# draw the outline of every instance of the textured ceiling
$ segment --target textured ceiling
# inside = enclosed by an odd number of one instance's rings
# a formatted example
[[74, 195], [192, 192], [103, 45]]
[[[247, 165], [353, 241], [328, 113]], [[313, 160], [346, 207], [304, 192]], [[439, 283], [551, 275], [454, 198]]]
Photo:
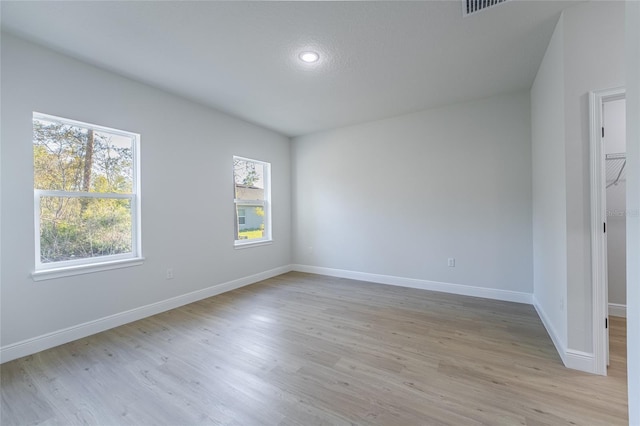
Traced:
[[[2, 29], [80, 59], [188, 98], [280, 132], [292, 136], [393, 116], [437, 106], [530, 87], [561, 10], [574, 2], [515, 0], [463, 19], [461, 1], [393, 2], [158, 2], [143, 1], [121, 2], [1, 2]], [[313, 65], [304, 65], [297, 59], [299, 52], [310, 49], [320, 52], [321, 60]]]

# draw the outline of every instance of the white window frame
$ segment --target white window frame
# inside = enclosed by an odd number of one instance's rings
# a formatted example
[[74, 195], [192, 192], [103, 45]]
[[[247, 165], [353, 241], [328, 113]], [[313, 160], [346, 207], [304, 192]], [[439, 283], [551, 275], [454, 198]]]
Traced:
[[234, 244], [234, 248], [243, 248], [268, 244], [272, 243], [271, 201], [271, 165], [269, 162], [238, 156], [233, 156], [233, 164], [237, 160], [252, 162], [263, 166], [264, 196], [264, 200], [245, 200], [235, 198], [235, 170], [233, 170], [234, 196], [234, 219], [237, 226], [237, 213], [238, 205], [256, 207], [262, 207], [264, 214], [264, 237], [248, 240], [242, 240], [236, 239], [239, 229], [235, 229]]
[[[41, 120], [90, 129], [101, 132], [127, 137], [132, 139], [133, 174], [132, 193], [105, 193], [34, 189], [35, 269], [31, 277], [36, 281], [140, 265], [145, 260], [142, 256], [141, 231], [140, 188], [140, 135], [135, 133], [41, 113], [33, 112], [32, 120]], [[131, 208], [131, 221], [132, 249], [130, 253], [92, 257], [80, 259], [45, 263], [41, 262], [40, 219], [40, 199], [47, 196], [76, 198], [129, 199]]]

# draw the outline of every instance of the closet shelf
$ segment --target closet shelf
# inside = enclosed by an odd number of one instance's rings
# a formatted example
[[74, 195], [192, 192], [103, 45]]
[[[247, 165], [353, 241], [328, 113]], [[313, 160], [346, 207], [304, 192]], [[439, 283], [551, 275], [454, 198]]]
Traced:
[[606, 160], [606, 188], [616, 185], [620, 182], [624, 182], [626, 179], [625, 167], [626, 165], [626, 153], [613, 153], [611, 154], [606, 154], [605, 158]]

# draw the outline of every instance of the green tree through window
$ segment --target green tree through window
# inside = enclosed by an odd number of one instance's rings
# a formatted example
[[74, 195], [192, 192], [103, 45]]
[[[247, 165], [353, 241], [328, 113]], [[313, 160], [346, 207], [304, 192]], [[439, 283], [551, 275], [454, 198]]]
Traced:
[[34, 186], [36, 202], [39, 253], [36, 262], [44, 270], [53, 263], [59, 264], [72, 262], [93, 263], [92, 259], [107, 256], [132, 257], [137, 254], [137, 241], [134, 228], [137, 218], [136, 206], [135, 151], [138, 136], [136, 135], [34, 113], [33, 126], [34, 173]]

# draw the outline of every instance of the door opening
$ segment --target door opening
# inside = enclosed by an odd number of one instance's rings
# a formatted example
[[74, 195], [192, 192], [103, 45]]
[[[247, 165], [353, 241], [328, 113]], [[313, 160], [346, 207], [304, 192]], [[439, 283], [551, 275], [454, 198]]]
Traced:
[[610, 316], [615, 317], [626, 316], [626, 172], [625, 88], [618, 88], [590, 93], [591, 123], [591, 220], [593, 299], [593, 325], [594, 373], [607, 375], [607, 367], [610, 363]]

